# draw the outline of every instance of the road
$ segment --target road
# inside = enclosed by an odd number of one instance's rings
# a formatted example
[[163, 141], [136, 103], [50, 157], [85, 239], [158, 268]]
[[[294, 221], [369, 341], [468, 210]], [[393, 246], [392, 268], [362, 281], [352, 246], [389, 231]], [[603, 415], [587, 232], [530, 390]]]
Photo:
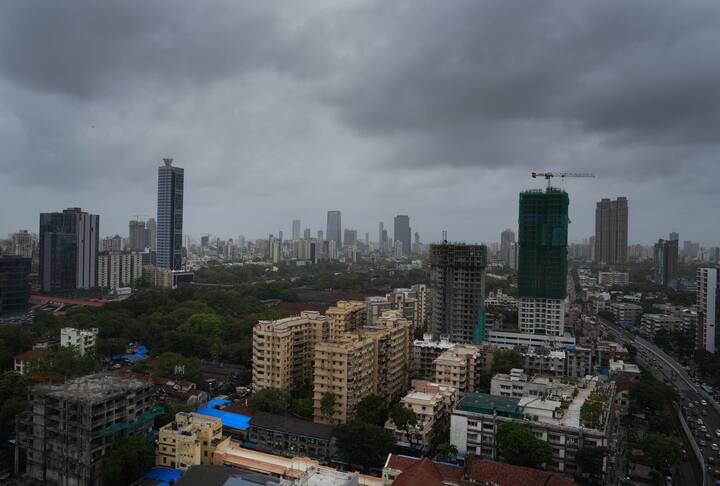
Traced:
[[[696, 447], [702, 455], [703, 465], [707, 473], [706, 484], [714, 484], [715, 477], [720, 478], [720, 452], [712, 450], [712, 444], [720, 444], [720, 435], [715, 433], [720, 430], [720, 412], [710, 404], [702, 406], [702, 401], [707, 399], [681, 366], [671, 357], [654, 345], [620, 327], [598, 318], [601, 327], [615, 335], [617, 340], [625, 344], [632, 344], [638, 351], [636, 358], [637, 363], [650, 372], [656, 379], [672, 384], [677, 391], [680, 398], [678, 403], [693, 434], [692, 444], [683, 433], [683, 448], [692, 456]], [[679, 462], [674, 478], [674, 484], [681, 485], [695, 484], [702, 485], [701, 472], [697, 466], [697, 461], [688, 460]], [[702, 432], [697, 422], [699, 418], [708, 431]]]

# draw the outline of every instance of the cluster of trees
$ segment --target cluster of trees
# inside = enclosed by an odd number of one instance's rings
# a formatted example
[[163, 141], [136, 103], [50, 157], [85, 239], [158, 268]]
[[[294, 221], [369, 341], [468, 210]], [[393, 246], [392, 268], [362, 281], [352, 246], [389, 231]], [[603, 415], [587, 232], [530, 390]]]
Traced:
[[493, 355], [490, 375], [494, 375], [500, 373], [509, 373], [512, 368], [524, 368], [524, 361], [522, 355], [516, 351], [511, 349], [497, 349], [493, 351]]
[[654, 343], [666, 351], [678, 356], [687, 363], [687, 360], [692, 356], [695, 349], [695, 328], [692, 327], [686, 331], [669, 331], [665, 329], [659, 330], [655, 335]]
[[714, 387], [720, 386], [720, 355], [715, 353], [708, 352], [703, 349], [695, 350], [694, 357], [694, 361], [698, 368], [699, 372], [707, 383]]
[[505, 422], [498, 428], [497, 437], [497, 442], [500, 455], [510, 464], [528, 467], [537, 467], [550, 461], [552, 457], [552, 448], [548, 443], [539, 439], [525, 426], [512, 422]]
[[147, 471], [153, 467], [155, 460], [155, 448], [153, 443], [142, 437], [130, 436], [117, 440], [103, 460], [103, 484], [110, 486], [122, 486], [132, 483]]
[[310, 387], [306, 386], [297, 390], [292, 394], [286, 390], [271, 388], [261, 390], [253, 394], [252, 399], [253, 410], [282, 415], [290, 414], [312, 420], [314, 404]]

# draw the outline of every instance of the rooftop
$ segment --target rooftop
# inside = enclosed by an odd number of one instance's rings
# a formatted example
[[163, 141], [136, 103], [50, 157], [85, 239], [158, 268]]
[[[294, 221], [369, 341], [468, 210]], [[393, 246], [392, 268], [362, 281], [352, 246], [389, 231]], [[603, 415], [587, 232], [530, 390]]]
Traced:
[[482, 393], [476, 393], [470, 392], [465, 394], [456, 407], [459, 410], [470, 412], [492, 414], [494, 409], [499, 415], [514, 416], [522, 416], [522, 409], [519, 405], [519, 399], [515, 398], [498, 396]]
[[477, 459], [472, 462], [469, 471], [469, 478], [475, 482], [496, 484], [504, 486], [572, 486], [577, 484], [572, 481], [563, 477], [559, 474], [541, 470], [518, 466], [486, 460]]
[[59, 399], [88, 401], [103, 400], [112, 395], [126, 395], [131, 391], [136, 391], [149, 386], [146, 382], [134, 379], [124, 378], [106, 373], [97, 373], [70, 380], [63, 384], [48, 385], [39, 385], [33, 388], [33, 393], [47, 396]]
[[413, 457], [390, 454], [386, 461], [385, 468], [393, 469], [403, 471], [393, 482], [393, 486], [409, 486], [421, 484], [424, 486], [444, 486], [447, 482], [456, 483], [462, 480], [464, 472], [463, 468], [453, 465], [435, 462], [428, 458], [419, 459]]
[[250, 426], [293, 433], [296, 434], [330, 440], [332, 433], [333, 427], [329, 425], [317, 424], [309, 420], [300, 419], [288, 416], [278, 415], [262, 412], [255, 412], [250, 421]]

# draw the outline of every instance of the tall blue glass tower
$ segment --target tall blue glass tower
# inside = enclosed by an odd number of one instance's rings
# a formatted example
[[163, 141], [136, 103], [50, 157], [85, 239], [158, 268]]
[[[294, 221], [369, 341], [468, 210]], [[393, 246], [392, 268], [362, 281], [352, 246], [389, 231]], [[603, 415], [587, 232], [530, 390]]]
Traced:
[[174, 270], [180, 269], [182, 265], [183, 205], [184, 177], [184, 169], [172, 165], [173, 159], [163, 158], [164, 165], [158, 168], [158, 190], [156, 244], [156, 263], [158, 267]]

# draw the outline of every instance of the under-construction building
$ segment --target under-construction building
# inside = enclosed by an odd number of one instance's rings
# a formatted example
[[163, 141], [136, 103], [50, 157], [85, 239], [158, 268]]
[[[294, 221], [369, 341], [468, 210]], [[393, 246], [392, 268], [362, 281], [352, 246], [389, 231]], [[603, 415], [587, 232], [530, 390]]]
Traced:
[[154, 404], [152, 384], [144, 381], [123, 378], [104, 373], [87, 376], [56, 385], [47, 384], [33, 387], [29, 393], [28, 410], [18, 418], [16, 457], [16, 473], [26, 472], [27, 477], [45, 484], [68, 486], [92, 486], [101, 484], [103, 457], [117, 440], [128, 435], [148, 435], [154, 418], [163, 411]]
[[567, 241], [569, 196], [565, 191], [551, 187], [544, 190], [529, 190], [520, 193], [519, 206], [519, 231], [518, 240], [519, 246], [518, 267], [519, 313], [519, 327], [522, 332], [539, 334], [562, 335], [564, 331], [564, 324], [567, 289]]
[[430, 245], [430, 263], [431, 267], [430, 280], [432, 302], [431, 309], [431, 329], [435, 336], [447, 336], [451, 342], [469, 343], [473, 342], [478, 343], [485, 340], [485, 319], [484, 308], [485, 286], [485, 275], [487, 256], [487, 248], [483, 245], [475, 245], [442, 243]]

